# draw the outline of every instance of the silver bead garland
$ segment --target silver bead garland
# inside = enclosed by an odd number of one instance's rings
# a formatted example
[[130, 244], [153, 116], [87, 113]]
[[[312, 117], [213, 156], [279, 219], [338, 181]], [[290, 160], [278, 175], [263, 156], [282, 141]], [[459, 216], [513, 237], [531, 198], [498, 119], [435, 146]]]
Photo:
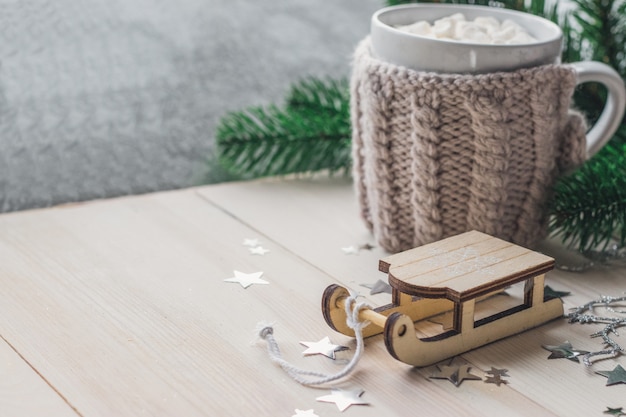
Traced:
[[[591, 334], [591, 338], [601, 337], [606, 347], [605, 349], [587, 353], [582, 356], [584, 364], [588, 366], [592, 364], [591, 358], [595, 356], [606, 355], [610, 357], [615, 357], [623, 353], [624, 349], [611, 337], [612, 335], [619, 336], [617, 329], [626, 325], [626, 310], [616, 309], [616, 304], [622, 302], [626, 302], [626, 296], [619, 297], [605, 296], [601, 296], [599, 299], [593, 300], [581, 306], [573, 308], [571, 313], [567, 314], [570, 323], [593, 324], [605, 324], [604, 328], [597, 332]], [[596, 308], [604, 308], [608, 312], [614, 313], [617, 316], [611, 317], [596, 315], [594, 312]], [[619, 315], [625, 315], [620, 318]]]

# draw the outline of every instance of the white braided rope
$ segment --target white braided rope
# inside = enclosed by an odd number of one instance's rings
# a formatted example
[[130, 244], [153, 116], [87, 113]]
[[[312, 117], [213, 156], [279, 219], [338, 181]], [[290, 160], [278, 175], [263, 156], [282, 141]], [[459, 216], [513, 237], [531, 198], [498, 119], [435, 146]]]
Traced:
[[[301, 369], [291, 364], [283, 358], [277, 343], [273, 335], [274, 330], [271, 325], [262, 326], [259, 331], [259, 336], [267, 342], [268, 353], [272, 361], [276, 363], [293, 379], [300, 384], [309, 386], [324, 385], [338, 380], [350, 374], [357, 364], [363, 352], [363, 348], [364, 344], [363, 340], [362, 329], [371, 323], [368, 321], [359, 321], [359, 313], [362, 309], [371, 308], [368, 304], [364, 302], [356, 303], [357, 294], [350, 293], [350, 296], [345, 299], [345, 308], [347, 317], [346, 322], [349, 327], [354, 330], [356, 339], [356, 349], [354, 355], [348, 364], [340, 371], [334, 374], [329, 374], [313, 371]], [[354, 302], [354, 308], [350, 308]]]

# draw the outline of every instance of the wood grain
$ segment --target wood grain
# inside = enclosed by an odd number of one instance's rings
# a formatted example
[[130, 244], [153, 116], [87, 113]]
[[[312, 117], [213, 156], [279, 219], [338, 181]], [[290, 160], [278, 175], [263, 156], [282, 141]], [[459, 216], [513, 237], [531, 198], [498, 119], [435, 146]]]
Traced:
[[74, 417], [79, 416], [65, 400], [23, 360], [4, 339], [0, 337], [0, 415], [4, 417], [18, 417], [22, 416], [37, 417], [57, 416], [62, 417]]
[[[368, 293], [360, 284], [387, 278], [378, 269], [379, 260], [389, 255], [377, 247], [347, 256], [340, 248], [375, 242], [360, 220], [351, 184], [344, 179], [272, 180], [228, 184], [2, 215], [0, 224], [0, 334], [31, 367], [73, 407], [50, 407], [49, 416], [138, 416], [293, 415], [295, 409], [315, 409], [319, 416], [341, 415], [334, 405], [314, 401], [327, 391], [297, 385], [268, 359], [264, 343], [257, 342], [253, 331], [260, 321], [275, 322], [275, 336], [285, 357], [300, 367], [335, 373], [354, 352], [354, 341], [329, 329], [320, 312], [321, 295], [328, 285], [337, 284]], [[598, 349], [599, 340], [588, 337], [598, 327], [567, 324], [562, 318], [538, 328], [471, 351], [455, 359], [468, 362], [480, 377], [492, 366], [510, 369], [510, 385], [504, 386], [468, 381], [457, 388], [446, 381], [429, 379], [436, 367], [412, 368], [390, 357], [379, 335], [366, 340], [365, 353], [354, 374], [338, 386], [363, 388], [371, 406], [352, 406], [344, 414], [366, 416], [423, 414], [443, 416], [560, 415], [599, 415], [608, 406], [623, 406], [625, 384], [605, 388], [606, 379], [592, 370], [611, 369], [624, 358], [611, 359], [587, 368], [567, 360], [546, 360], [549, 353], [540, 346], [570, 341], [577, 349]], [[623, 269], [597, 269], [584, 274], [549, 273], [545, 281], [555, 289], [573, 291], [564, 301], [566, 308], [603, 294], [618, 294], [625, 290]], [[4, 395], [18, 405], [15, 415], [26, 415], [38, 401], [45, 405], [52, 389], [34, 392], [18, 383], [8, 386]], [[353, 349], [339, 353], [335, 362], [321, 356], [303, 357], [300, 341], [316, 341], [326, 336]], [[261, 271], [270, 285], [253, 285], [247, 289], [223, 281], [236, 270], [247, 273]], [[251, 255], [242, 243], [244, 238], [259, 238], [270, 252], [263, 256]], [[389, 303], [389, 293], [366, 296], [374, 306]]]

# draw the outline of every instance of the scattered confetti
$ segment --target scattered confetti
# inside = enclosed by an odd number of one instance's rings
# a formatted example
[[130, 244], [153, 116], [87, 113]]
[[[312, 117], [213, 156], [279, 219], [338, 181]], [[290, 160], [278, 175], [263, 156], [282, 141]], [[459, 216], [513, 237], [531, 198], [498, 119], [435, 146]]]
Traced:
[[265, 280], [261, 279], [263, 272], [257, 272], [249, 274], [244, 273], [235, 270], [234, 273], [235, 276], [224, 280], [225, 282], [234, 283], [238, 283], [245, 289], [254, 284], [269, 284], [269, 282]]
[[320, 417], [316, 414], [315, 414], [313, 409], [305, 410], [303, 410], [295, 409], [296, 414], [295, 414], [291, 417]]
[[258, 247], [253, 247], [249, 248], [250, 253], [254, 255], [264, 255], [269, 252], [271, 252], [269, 250], [264, 248], [261, 246], [256, 246]]
[[360, 389], [350, 390], [332, 389], [330, 395], [328, 395], [316, 398], [316, 400], [322, 402], [335, 403], [340, 411], [342, 412], [352, 405], [369, 405], [369, 403], [361, 399], [361, 397], [364, 391]]
[[361, 284], [362, 286], [370, 289], [370, 295], [372, 295], [380, 293], [387, 293], [391, 294], [392, 292], [392, 288], [388, 283], [383, 281], [379, 279], [378, 281], [373, 284]]
[[508, 384], [508, 381], [504, 379], [499, 375], [495, 375], [491, 376], [487, 376], [484, 381], [486, 383], [491, 383], [496, 385], [499, 386], [502, 384]]
[[617, 365], [612, 371], [596, 371], [597, 374], [604, 376], [608, 378], [606, 385], [608, 386], [616, 384], [622, 383], [626, 384], [626, 371], [621, 365]]
[[622, 416], [626, 415], [626, 414], [623, 410], [623, 407], [615, 408], [607, 407], [607, 411], [606, 409], [603, 413], [605, 414], [609, 414], [615, 416]]
[[498, 387], [502, 384], [508, 384], [507, 380], [501, 379], [504, 377], [509, 377], [507, 369], [501, 369], [490, 367], [492, 368], [484, 373], [489, 374], [484, 381], [485, 383], [489, 383], [496, 384]]
[[359, 249], [357, 247], [353, 246], [349, 246], [347, 247], [342, 247], [341, 250], [347, 255], [355, 255], [359, 253]]
[[548, 285], [547, 284], [544, 288], [544, 297], [547, 298], [562, 298], [562, 297], [570, 295], [570, 292], [564, 291], [558, 291], [553, 289]]
[[437, 365], [438, 372], [429, 377], [435, 379], [446, 379], [453, 383], [458, 388], [464, 380], [482, 380], [482, 378], [478, 376], [474, 375], [470, 373], [471, 368], [472, 367], [466, 364], [461, 365], [445, 365], [441, 366]]
[[508, 373], [507, 375], [508, 370], [506, 369], [501, 369], [495, 368], [492, 366], [490, 370], [486, 371], [485, 373], [493, 375], [495, 375], [503, 377], [509, 377]]
[[570, 342], [566, 342], [557, 346], [551, 345], [542, 345], [543, 348], [551, 352], [548, 359], [560, 359], [562, 358], [571, 360], [575, 362], [579, 362], [579, 356], [589, 353], [588, 351], [574, 349]]
[[255, 239], [245, 238], [243, 242], [243, 245], [249, 247], [256, 247], [260, 245], [262, 243], [258, 240], [260, 239], [253, 238]]
[[347, 350], [349, 349], [348, 347], [334, 344], [331, 343], [329, 337], [324, 337], [323, 339], [317, 342], [305, 342], [301, 341], [300, 343], [308, 348], [303, 352], [304, 356], [319, 354], [326, 356], [334, 360], [336, 357], [335, 352]]

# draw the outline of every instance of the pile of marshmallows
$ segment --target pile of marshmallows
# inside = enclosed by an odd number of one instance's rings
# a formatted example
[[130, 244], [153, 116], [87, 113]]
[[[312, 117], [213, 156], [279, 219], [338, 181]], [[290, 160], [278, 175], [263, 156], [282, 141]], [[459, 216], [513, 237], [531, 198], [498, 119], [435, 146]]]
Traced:
[[472, 21], [467, 21], [465, 17], [461, 12], [453, 15], [436, 20], [432, 25], [426, 21], [421, 21], [405, 26], [398, 27], [397, 29], [420, 36], [445, 40], [449, 40], [472, 43], [489, 44], [523, 44], [537, 42], [529, 33], [516, 23], [508, 19], [501, 22], [492, 17], [477, 17]]

